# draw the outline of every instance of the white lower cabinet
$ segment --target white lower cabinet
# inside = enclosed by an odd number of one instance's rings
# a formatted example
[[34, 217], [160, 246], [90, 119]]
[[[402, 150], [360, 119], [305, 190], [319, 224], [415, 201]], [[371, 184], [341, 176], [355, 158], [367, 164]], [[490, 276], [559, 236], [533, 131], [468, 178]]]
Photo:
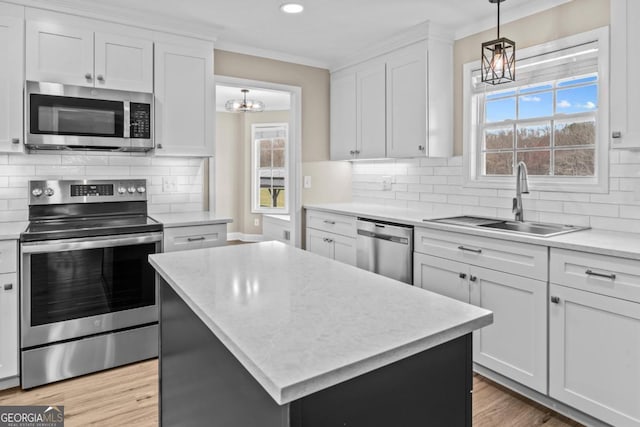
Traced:
[[514, 380], [541, 393], [547, 393], [547, 315], [546, 302], [547, 291], [546, 282], [501, 272], [446, 259], [414, 253], [414, 284], [428, 290], [493, 311], [494, 319], [491, 325], [474, 332], [473, 351], [474, 362]]
[[471, 304], [491, 310], [494, 314], [494, 320], [491, 325], [474, 332], [473, 343], [473, 358], [475, 362], [514, 380], [541, 393], [547, 392], [547, 283], [541, 281], [477, 267], [471, 267], [469, 271], [470, 291], [470, 300]]
[[551, 283], [549, 316], [550, 320], [549, 358], [550, 362], [549, 393], [551, 397], [615, 426], [640, 426], [640, 304]]
[[308, 251], [351, 265], [356, 265], [356, 239], [328, 232], [307, 228], [306, 241], [306, 247]]
[[165, 227], [164, 232], [164, 252], [168, 252], [222, 246], [226, 245], [227, 239], [227, 223], [219, 224], [188, 226], [172, 227]]
[[18, 318], [18, 282], [17, 271], [18, 267], [17, 244], [16, 240], [0, 241], [0, 389], [14, 386], [18, 384], [19, 366], [18, 360], [19, 348], [18, 333], [19, 329]]

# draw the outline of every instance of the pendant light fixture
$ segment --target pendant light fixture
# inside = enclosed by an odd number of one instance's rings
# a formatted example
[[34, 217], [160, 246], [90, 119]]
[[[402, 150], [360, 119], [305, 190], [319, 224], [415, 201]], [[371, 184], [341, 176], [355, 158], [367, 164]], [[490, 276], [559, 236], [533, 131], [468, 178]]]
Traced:
[[483, 43], [482, 42], [481, 64], [481, 74], [482, 82], [494, 85], [515, 81], [515, 52], [516, 46], [514, 41], [500, 36], [500, 3], [506, 0], [489, 0], [490, 3], [497, 4], [497, 39]]
[[232, 112], [260, 112], [264, 111], [265, 105], [262, 101], [247, 99], [247, 93], [250, 91], [247, 89], [240, 89], [243, 94], [243, 99], [234, 99], [230, 100], [225, 103], [225, 110]]

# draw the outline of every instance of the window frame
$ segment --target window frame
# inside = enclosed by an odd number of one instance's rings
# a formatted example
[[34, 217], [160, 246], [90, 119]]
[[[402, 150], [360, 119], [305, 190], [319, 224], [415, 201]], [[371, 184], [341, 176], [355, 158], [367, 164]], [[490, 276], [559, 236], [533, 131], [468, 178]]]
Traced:
[[[597, 42], [598, 48], [597, 60], [598, 86], [598, 110], [595, 114], [596, 120], [595, 165], [594, 176], [582, 177], [553, 175], [549, 176], [529, 175], [530, 190], [535, 191], [608, 193], [609, 179], [609, 34], [608, 27], [602, 27], [594, 30], [562, 38], [518, 51], [518, 57], [528, 59], [593, 42]], [[515, 189], [515, 176], [482, 175], [483, 167], [482, 158], [483, 130], [487, 124], [479, 123], [484, 114], [484, 103], [477, 102], [478, 95], [473, 90], [473, 75], [480, 67], [480, 61], [474, 61], [463, 65], [463, 156], [464, 174], [463, 185], [467, 187], [509, 189]], [[512, 126], [516, 123], [545, 121], [542, 118], [496, 122], [495, 126]], [[567, 115], [571, 118], [586, 117], [593, 117], [593, 113]], [[555, 81], [571, 77], [565, 77], [550, 79]], [[519, 95], [515, 95], [516, 108]], [[516, 85], [518, 66], [516, 62]], [[549, 152], [554, 149], [550, 145]], [[515, 145], [513, 152], [517, 152]]]
[[[289, 123], [256, 123], [251, 125], [251, 180], [251, 192], [252, 208], [251, 212], [257, 214], [274, 214], [289, 215], [289, 201], [291, 186], [289, 175], [289, 146], [290, 142], [289, 137]], [[260, 206], [260, 190], [258, 169], [260, 169], [259, 164], [259, 141], [267, 138], [256, 139], [256, 131], [260, 128], [283, 128], [285, 133], [284, 160], [284, 164], [282, 168], [284, 172], [284, 192], [284, 208], [264, 207]]]

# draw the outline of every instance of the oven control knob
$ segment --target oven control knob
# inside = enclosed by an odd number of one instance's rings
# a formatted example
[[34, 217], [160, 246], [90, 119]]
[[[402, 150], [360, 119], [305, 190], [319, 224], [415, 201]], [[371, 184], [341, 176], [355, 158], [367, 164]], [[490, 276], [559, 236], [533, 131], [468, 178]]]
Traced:
[[120, 194], [125, 194], [127, 190], [126, 189], [125, 187], [118, 187], [117, 192]]
[[135, 193], [136, 189], [134, 186], [130, 186], [132, 187], [128, 187], [127, 191], [132, 194]]
[[54, 195], [54, 190], [50, 188], [47, 188], [44, 192], [46, 196], [50, 197]]
[[32, 191], [33, 196], [38, 197], [39, 197], [43, 194], [43, 190], [40, 188], [34, 188]]
[[137, 187], [137, 192], [140, 193], [144, 193], [146, 192], [146, 188], [142, 186], [138, 186], [140, 187]]

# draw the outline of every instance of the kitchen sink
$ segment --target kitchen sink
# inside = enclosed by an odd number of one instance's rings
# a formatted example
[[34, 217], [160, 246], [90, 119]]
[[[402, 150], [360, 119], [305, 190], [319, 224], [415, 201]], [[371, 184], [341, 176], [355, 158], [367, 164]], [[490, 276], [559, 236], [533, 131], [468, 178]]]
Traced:
[[529, 222], [527, 221], [523, 222], [472, 216], [458, 216], [428, 220], [423, 220], [427, 222], [436, 222], [471, 227], [480, 227], [500, 231], [531, 235], [542, 237], [549, 237], [572, 232], [588, 229], [591, 227], [582, 227], [570, 225]]

